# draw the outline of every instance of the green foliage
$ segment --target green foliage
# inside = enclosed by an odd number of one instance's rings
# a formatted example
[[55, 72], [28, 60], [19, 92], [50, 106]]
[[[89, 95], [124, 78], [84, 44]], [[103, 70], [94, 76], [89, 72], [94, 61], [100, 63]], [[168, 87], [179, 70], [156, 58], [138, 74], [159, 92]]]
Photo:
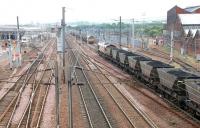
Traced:
[[153, 37], [162, 35], [163, 28], [163, 24], [159, 23], [149, 23], [147, 24], [139, 24], [135, 25], [135, 29], [136, 35], [141, 36], [139, 35], [143, 35]]
[[157, 26], [153, 25], [155, 26], [150, 26], [150, 27], [146, 29], [146, 34], [152, 37], [159, 36], [161, 35], [163, 30], [163, 26], [159, 26], [158, 24]]
[[[138, 23], [134, 25], [135, 31], [136, 36], [141, 36], [141, 35], [153, 37], [162, 35], [163, 27], [165, 25], [159, 22], [154, 22], [156, 23]], [[120, 27], [120, 26], [119, 22], [115, 23], [110, 23], [112, 24], [107, 23], [91, 25], [80, 25], [75, 28], [80, 29], [85, 29], [89, 28], [102, 29], [109, 29], [114, 30], [114, 29], [118, 31]], [[123, 23], [123, 21], [121, 25], [122, 31], [123, 32], [131, 32], [131, 30], [132, 24]]]

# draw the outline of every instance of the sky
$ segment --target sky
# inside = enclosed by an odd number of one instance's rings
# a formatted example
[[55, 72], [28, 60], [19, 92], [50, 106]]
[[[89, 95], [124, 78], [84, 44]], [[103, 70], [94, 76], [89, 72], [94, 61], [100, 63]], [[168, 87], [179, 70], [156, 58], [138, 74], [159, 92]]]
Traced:
[[140, 19], [157, 18], [161, 19], [166, 18], [167, 12], [171, 8], [176, 5], [183, 8], [190, 6], [200, 5], [200, 0], [1, 0], [0, 7], [0, 14], [1, 16], [0, 20], [0, 24], [16, 24], [16, 16], [19, 16], [19, 20], [21, 24], [38, 23], [53, 23], [57, 22], [59, 23], [62, 16], [62, 7], [66, 7], [66, 23], [79, 21], [100, 22], [111, 22], [119, 18], [119, 16], [122, 16], [122, 20], [125, 19], [133, 19], [131, 18]]

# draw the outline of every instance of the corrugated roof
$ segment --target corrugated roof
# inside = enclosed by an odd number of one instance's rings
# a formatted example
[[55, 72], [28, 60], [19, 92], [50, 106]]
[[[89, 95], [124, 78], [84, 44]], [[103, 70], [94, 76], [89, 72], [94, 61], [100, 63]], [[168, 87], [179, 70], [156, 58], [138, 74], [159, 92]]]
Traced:
[[184, 9], [189, 12], [193, 12], [198, 9], [200, 9], [200, 6], [191, 6], [193, 7], [188, 7]]
[[181, 21], [182, 25], [200, 25], [200, 14], [178, 14], [179, 17]]

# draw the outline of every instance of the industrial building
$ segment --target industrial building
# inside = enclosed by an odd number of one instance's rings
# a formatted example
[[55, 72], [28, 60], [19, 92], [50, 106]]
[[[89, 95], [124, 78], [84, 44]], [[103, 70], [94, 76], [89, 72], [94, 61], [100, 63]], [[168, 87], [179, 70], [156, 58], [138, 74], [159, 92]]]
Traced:
[[182, 54], [186, 54], [194, 56], [194, 57], [200, 54], [200, 12], [200, 6], [196, 6], [184, 8], [181, 8], [177, 6], [172, 7], [167, 13], [167, 26], [166, 24], [167, 33], [168, 37], [171, 37], [173, 31], [173, 37], [174, 45], [175, 49], [180, 50], [180, 51]]

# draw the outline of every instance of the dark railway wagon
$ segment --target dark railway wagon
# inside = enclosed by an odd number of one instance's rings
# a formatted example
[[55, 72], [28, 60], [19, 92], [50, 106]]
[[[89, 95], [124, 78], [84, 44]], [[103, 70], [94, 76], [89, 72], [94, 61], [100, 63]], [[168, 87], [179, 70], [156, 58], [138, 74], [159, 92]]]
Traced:
[[134, 56], [132, 57], [137, 56], [139, 56], [139, 54], [130, 52], [119, 52], [119, 62], [121, 67], [127, 69], [128, 69], [128, 57]]
[[119, 49], [118, 48], [114, 48], [111, 50], [111, 54], [112, 60], [116, 60], [117, 52]]
[[98, 51], [99, 55], [100, 55], [108, 59], [112, 58], [111, 57], [111, 50], [112, 48], [116, 48], [116, 46], [111, 44], [102, 42], [103, 43], [98, 43]]
[[158, 89], [162, 91], [165, 95], [166, 96], [173, 99], [174, 100], [178, 101], [178, 103], [180, 103], [184, 100], [186, 99], [186, 95], [187, 91], [186, 91], [187, 89], [185, 84], [185, 80], [192, 79], [199, 79], [200, 77], [196, 75], [192, 74], [181, 69], [169, 68], [159, 68], [161, 69], [157, 69], [159, 76], [160, 85], [159, 83], [158, 85]]
[[157, 69], [162, 68], [174, 68], [174, 67], [168, 64], [158, 61], [154, 60], [149, 60], [151, 61], [140, 61], [141, 74], [140, 75], [142, 79], [148, 82], [152, 85], [158, 84], [159, 82], [159, 76], [157, 70]]
[[128, 67], [129, 69], [128, 70], [133, 74], [137, 76], [138, 73], [141, 72], [140, 63], [140, 61], [149, 61], [153, 60], [150, 58], [139, 55], [140, 56], [128, 56]]
[[121, 49], [115, 48], [114, 47], [111, 51], [112, 62], [116, 63], [114, 64], [119, 64], [119, 58], [118, 55], [119, 57], [119, 52], [124, 52], [126, 51]]
[[112, 49], [116, 49], [116, 46], [114, 45], [110, 45], [110, 47], [106, 47], [106, 53], [105, 53], [107, 57], [107, 59], [111, 60], [112, 58]]
[[130, 72], [135, 75], [147, 85], [157, 91], [165, 97], [174, 102], [181, 107], [187, 110], [191, 113], [200, 117], [200, 76], [193, 74], [181, 69], [176, 69], [172, 66], [168, 64], [159, 61], [153, 60], [150, 58], [140, 55], [136, 53], [133, 53], [113, 47], [109, 46], [110, 47], [104, 47], [102, 51], [100, 47], [98, 51], [101, 56], [103, 55], [104, 57], [108, 59], [108, 58], [114, 63], [121, 67], [122, 69], [127, 68], [127, 71]]
[[198, 116], [199, 118], [200, 116], [200, 80], [198, 79], [188, 79], [190, 80], [185, 80], [185, 83], [187, 92], [188, 98], [185, 102], [185, 103], [187, 107], [186, 109], [190, 111], [193, 114]]

